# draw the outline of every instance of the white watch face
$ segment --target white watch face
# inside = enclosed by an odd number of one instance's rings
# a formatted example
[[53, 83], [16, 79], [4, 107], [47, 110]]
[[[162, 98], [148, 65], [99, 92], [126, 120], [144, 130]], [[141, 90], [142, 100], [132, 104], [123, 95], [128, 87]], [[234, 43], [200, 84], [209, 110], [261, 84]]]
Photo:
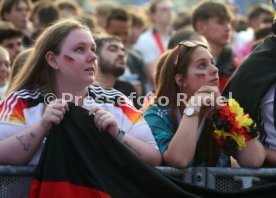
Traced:
[[195, 110], [195, 108], [193, 107], [186, 107], [184, 111], [185, 115], [190, 116], [192, 116], [194, 114]]

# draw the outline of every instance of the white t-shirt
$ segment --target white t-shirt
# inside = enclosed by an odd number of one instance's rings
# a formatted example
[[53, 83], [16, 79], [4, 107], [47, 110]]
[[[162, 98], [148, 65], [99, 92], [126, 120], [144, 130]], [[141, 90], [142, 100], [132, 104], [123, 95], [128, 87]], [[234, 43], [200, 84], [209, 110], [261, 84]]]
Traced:
[[[44, 110], [45, 104], [44, 105], [43, 95], [40, 89], [36, 89], [32, 91], [27, 90], [23, 90], [12, 93], [0, 103], [0, 140], [2, 140], [12, 136], [20, 132], [24, 129], [33, 125], [37, 123], [41, 120]], [[44, 144], [42, 144], [32, 159], [29, 163], [31, 165], [37, 165], [43, 148]]]
[[[144, 60], [145, 64], [152, 63], [154, 63], [160, 56], [161, 55], [160, 50], [154, 38], [153, 29], [150, 29], [140, 35], [135, 45], [134, 46], [135, 49], [141, 52]], [[165, 50], [167, 49], [168, 43], [170, 38], [168, 37], [164, 37], [160, 36], [161, 41]]]
[[[153, 29], [150, 29], [140, 35], [135, 45], [134, 44], [134, 49], [138, 50], [142, 54], [145, 65], [146, 67], [147, 65], [148, 64], [155, 64], [156, 60], [157, 61], [161, 54], [160, 50], [156, 41], [154, 38]], [[164, 37], [160, 36], [160, 39], [163, 46], [166, 51], [168, 44], [170, 37]], [[153, 90], [153, 85], [148, 81], [145, 86], [146, 90], [147, 93]]]
[[261, 138], [261, 142], [268, 147], [273, 150], [276, 150], [276, 130], [274, 124], [274, 98], [275, 94], [276, 82], [269, 90], [264, 97], [261, 102], [260, 109], [261, 123], [262, 127], [265, 132]]
[[133, 105], [131, 101], [122, 93], [115, 89], [104, 89], [100, 86], [91, 85], [89, 88], [89, 99], [85, 99], [83, 107], [89, 109], [94, 105], [100, 106], [98, 107], [109, 112], [114, 116], [117, 122], [119, 128], [129, 134], [129, 135], [134, 137], [153, 146], [158, 150], [158, 147], [150, 128], [147, 122], [144, 120], [142, 112], [136, 109]]
[[[12, 93], [0, 103], [0, 141], [16, 134], [28, 127], [32, 126], [41, 120], [45, 109], [44, 97], [46, 92], [39, 89], [32, 90], [34, 91], [23, 90]], [[89, 95], [94, 99], [90, 99], [94, 102], [84, 102], [83, 108], [90, 109], [89, 104], [95, 104], [95, 100], [98, 106], [114, 115], [120, 129], [132, 136], [142, 141], [152, 145], [158, 150], [158, 147], [149, 127], [147, 123], [142, 116], [141, 112], [134, 108], [130, 100], [120, 92], [114, 89], [106, 90], [100, 87], [94, 86], [89, 86]], [[43, 143], [29, 163], [30, 165], [34, 165], [38, 164], [45, 141], [44, 139]], [[116, 102], [115, 101], [119, 101], [120, 99], [121, 103]]]

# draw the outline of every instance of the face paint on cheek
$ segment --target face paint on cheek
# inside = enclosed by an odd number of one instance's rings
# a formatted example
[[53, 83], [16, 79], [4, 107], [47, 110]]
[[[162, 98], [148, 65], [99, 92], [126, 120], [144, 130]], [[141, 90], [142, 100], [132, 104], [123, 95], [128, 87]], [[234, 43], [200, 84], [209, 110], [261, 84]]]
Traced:
[[75, 61], [73, 58], [67, 55], [64, 55], [63, 59], [65, 63], [66, 62], [68, 64], [73, 64]]
[[206, 74], [202, 73], [197, 73], [194, 75], [196, 75], [199, 81], [204, 81], [206, 78]]

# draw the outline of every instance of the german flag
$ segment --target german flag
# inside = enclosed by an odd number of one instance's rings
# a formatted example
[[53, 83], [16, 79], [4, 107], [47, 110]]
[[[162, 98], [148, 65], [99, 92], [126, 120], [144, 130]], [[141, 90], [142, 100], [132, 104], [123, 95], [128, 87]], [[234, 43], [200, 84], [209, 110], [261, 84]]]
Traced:
[[[169, 178], [163, 175], [156, 168], [152, 167], [141, 160], [134, 155], [107, 133], [99, 133], [93, 122], [93, 117], [88, 116], [88, 111], [80, 107], [76, 107], [70, 104], [70, 109], [66, 114], [60, 125], [54, 127], [49, 134], [46, 144], [32, 182], [29, 197], [32, 198], [69, 198], [77, 197], [82, 198], [107, 198], [111, 197], [118, 198], [140, 198], [169, 197], [177, 198], [182, 197], [228, 197], [225, 194], [183, 183], [173, 178]], [[237, 194], [228, 194], [229, 196], [243, 196], [255, 197], [251, 195], [264, 195], [275, 188], [275, 184], [261, 190]]]

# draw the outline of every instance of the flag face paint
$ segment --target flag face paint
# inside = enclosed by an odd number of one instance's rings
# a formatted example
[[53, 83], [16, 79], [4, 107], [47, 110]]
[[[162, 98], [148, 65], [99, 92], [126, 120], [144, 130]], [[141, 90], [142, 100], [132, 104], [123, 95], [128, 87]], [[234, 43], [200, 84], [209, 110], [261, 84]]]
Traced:
[[197, 73], [194, 75], [196, 75], [199, 81], [204, 81], [206, 79], [206, 75], [203, 73]]
[[73, 58], [67, 55], [63, 55], [65, 56], [63, 58], [65, 62], [69, 64], [73, 64], [75, 61]]

